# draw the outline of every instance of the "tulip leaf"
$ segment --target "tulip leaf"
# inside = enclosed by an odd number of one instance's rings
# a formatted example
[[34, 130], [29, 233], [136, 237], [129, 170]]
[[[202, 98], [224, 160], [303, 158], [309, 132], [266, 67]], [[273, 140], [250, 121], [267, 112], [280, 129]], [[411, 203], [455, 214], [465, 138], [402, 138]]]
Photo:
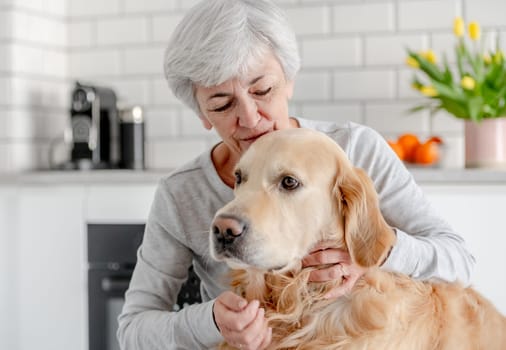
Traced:
[[483, 103], [483, 97], [481, 96], [476, 96], [469, 98], [467, 102], [468, 102], [469, 117], [474, 121], [478, 121], [480, 118], [480, 114]]
[[426, 109], [430, 108], [432, 106], [429, 104], [423, 104], [421, 105], [415, 106], [409, 109], [408, 110], [407, 112], [411, 114], [419, 112]]
[[448, 61], [446, 56], [445, 54], [443, 59], [444, 69], [444, 80], [443, 80], [445, 84], [452, 84], [453, 80], [453, 77], [451, 71], [449, 67]]
[[462, 95], [458, 90], [454, 89], [452, 85], [450, 86], [445, 85], [436, 81], [432, 81], [434, 87], [438, 93], [439, 96], [447, 97], [448, 98], [457, 101], [461, 102], [465, 102], [465, 96]]
[[469, 114], [465, 105], [448, 98], [444, 97], [441, 97], [441, 107], [450, 113], [458, 118], [466, 119], [469, 118]]
[[419, 64], [420, 65], [420, 69], [426, 73], [430, 78], [439, 81], [444, 81], [444, 76], [435, 64], [433, 64], [426, 59], [420, 55], [414, 52], [410, 51], [410, 56], [414, 58]]

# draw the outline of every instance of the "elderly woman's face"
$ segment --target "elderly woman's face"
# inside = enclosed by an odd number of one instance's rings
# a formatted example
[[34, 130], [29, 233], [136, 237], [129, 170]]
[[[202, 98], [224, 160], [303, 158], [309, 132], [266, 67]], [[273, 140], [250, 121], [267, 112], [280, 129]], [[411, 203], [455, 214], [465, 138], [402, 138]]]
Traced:
[[288, 113], [288, 100], [292, 97], [293, 87], [293, 81], [286, 81], [282, 68], [279, 63], [273, 55], [269, 54], [257, 65], [252, 68], [245, 77], [241, 79], [237, 78], [231, 79], [219, 85], [210, 87], [196, 86], [196, 96], [201, 112], [200, 118], [207, 129], [214, 127], [224, 142], [232, 152], [240, 155], [259, 137], [271, 131], [290, 127], [290, 121]]

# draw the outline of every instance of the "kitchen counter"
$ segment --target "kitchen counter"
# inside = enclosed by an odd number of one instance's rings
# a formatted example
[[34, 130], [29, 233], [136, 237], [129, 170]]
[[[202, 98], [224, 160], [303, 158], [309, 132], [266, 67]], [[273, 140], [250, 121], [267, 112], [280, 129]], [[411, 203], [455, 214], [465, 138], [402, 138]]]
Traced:
[[425, 184], [435, 183], [460, 184], [506, 184], [506, 169], [498, 170], [500, 169], [454, 169], [432, 168], [409, 168], [417, 182]]
[[102, 170], [80, 171], [38, 171], [8, 174], [0, 174], [0, 185], [5, 184], [33, 185], [48, 184], [130, 184], [156, 184], [160, 178], [169, 174], [171, 170], [155, 170], [144, 171], [122, 170]]
[[[83, 171], [38, 171], [8, 174], [0, 174], [0, 185], [47, 184], [55, 185], [62, 184], [146, 184], [156, 184], [160, 178], [170, 173], [171, 169], [161, 170], [133, 171], [129, 170], [105, 170]], [[409, 168], [418, 183], [461, 184], [506, 184], [506, 170], [488, 169], [453, 169], [431, 168]]]

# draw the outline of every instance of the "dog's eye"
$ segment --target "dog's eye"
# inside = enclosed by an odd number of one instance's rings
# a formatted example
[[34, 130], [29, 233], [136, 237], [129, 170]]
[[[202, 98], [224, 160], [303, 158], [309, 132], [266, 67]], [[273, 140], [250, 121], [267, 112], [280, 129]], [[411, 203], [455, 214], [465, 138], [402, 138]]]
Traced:
[[296, 189], [300, 185], [299, 181], [295, 178], [290, 176], [286, 176], [282, 178], [281, 184], [282, 188], [286, 190], [292, 190]]
[[242, 176], [240, 171], [236, 171], [234, 175], [235, 175], [235, 184], [238, 185], [242, 182]]

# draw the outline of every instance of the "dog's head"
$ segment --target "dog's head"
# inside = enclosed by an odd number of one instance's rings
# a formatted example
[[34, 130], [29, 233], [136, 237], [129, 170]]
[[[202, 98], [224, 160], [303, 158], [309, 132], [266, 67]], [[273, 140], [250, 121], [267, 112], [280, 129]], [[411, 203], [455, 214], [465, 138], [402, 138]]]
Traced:
[[363, 170], [353, 167], [343, 150], [331, 139], [324, 134], [307, 129], [298, 128], [272, 132], [262, 137], [253, 144], [243, 156], [236, 167], [235, 198], [216, 213], [210, 232], [211, 254], [216, 260], [224, 260], [233, 268], [254, 267], [263, 270], [282, 270], [294, 268], [320, 240], [333, 240], [339, 246], [348, 249], [354, 262], [365, 267], [378, 265], [386, 255], [395, 238], [393, 233], [384, 220], [379, 210], [377, 196], [372, 183]]

